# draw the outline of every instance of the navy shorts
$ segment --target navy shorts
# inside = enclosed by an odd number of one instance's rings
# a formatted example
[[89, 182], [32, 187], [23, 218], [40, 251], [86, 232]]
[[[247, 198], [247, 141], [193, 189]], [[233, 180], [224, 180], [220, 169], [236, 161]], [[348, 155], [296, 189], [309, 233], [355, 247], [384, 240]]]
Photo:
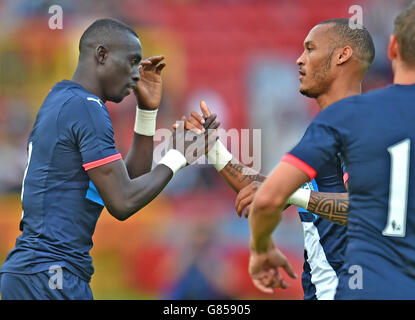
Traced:
[[33, 274], [21, 274], [5, 272], [0, 274], [0, 292], [3, 300], [92, 300], [93, 296], [88, 282], [80, 278], [63, 267], [60, 272], [50, 273], [49, 271], [45, 271]]

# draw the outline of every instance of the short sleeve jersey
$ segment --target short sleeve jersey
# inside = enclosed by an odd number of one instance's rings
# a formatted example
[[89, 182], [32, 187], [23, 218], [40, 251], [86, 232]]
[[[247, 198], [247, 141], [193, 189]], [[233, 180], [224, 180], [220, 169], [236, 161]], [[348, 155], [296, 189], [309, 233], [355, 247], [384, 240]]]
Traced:
[[300, 142], [283, 160], [295, 165], [309, 175], [311, 180], [332, 159], [340, 152], [347, 168], [350, 205], [348, 214], [347, 245], [345, 256], [345, 264], [341, 271], [336, 295], [337, 299], [415, 299], [415, 145], [415, 85], [393, 85], [388, 87], [345, 99], [333, 104], [321, 112], [311, 124]]
[[22, 234], [17, 238], [16, 245], [9, 253], [0, 271], [29, 274], [47, 270], [54, 264], [66, 268], [88, 282], [93, 272], [92, 260], [89, 252], [92, 246], [92, 237], [98, 219], [103, 208], [102, 201], [90, 201], [91, 195], [96, 195], [96, 190], [85, 171], [122, 158], [117, 151], [114, 143], [112, 123], [106, 106], [98, 97], [91, 94], [78, 84], [64, 79], [53, 87], [46, 98], [39, 111], [28, 141], [28, 165], [25, 173], [22, 190], [22, 202], [23, 212], [20, 227]]

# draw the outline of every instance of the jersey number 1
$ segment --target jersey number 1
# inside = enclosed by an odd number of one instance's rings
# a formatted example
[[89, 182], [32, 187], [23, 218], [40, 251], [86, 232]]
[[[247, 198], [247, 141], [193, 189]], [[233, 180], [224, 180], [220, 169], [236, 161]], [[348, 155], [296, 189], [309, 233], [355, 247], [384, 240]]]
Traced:
[[410, 154], [410, 139], [406, 139], [398, 143], [389, 147], [388, 151], [391, 157], [390, 189], [389, 195], [388, 214], [386, 226], [382, 233], [385, 236], [405, 237], [407, 209], [408, 190], [409, 178]]

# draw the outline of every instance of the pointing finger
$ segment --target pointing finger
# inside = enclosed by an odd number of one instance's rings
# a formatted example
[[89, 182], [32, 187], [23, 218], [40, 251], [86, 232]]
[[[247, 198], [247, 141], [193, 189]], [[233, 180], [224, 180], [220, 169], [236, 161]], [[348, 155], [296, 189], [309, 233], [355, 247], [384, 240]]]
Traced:
[[208, 107], [205, 101], [202, 100], [200, 103], [200, 107], [202, 112], [204, 116], [209, 117], [211, 114], [211, 112]]

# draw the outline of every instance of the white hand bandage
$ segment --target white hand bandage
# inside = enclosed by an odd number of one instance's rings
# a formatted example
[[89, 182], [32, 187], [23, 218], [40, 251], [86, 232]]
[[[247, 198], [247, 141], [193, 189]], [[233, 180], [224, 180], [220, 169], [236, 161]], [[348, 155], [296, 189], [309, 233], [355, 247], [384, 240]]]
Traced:
[[186, 166], [187, 162], [187, 161], [183, 154], [179, 151], [175, 149], [170, 149], [166, 154], [160, 161], [158, 164], [163, 164], [170, 168], [173, 172], [173, 176], [182, 168]]
[[307, 210], [308, 208], [309, 201], [311, 192], [311, 190], [306, 189], [302, 189], [300, 188], [291, 195], [288, 199], [287, 203]]
[[157, 113], [158, 109], [154, 110], [145, 110], [141, 109], [137, 106], [136, 114], [136, 118], [134, 127], [134, 131], [138, 134], [139, 134], [147, 136], [154, 136], [155, 134]]
[[217, 171], [221, 171], [228, 163], [233, 157], [232, 155], [226, 148], [219, 139], [218, 139], [216, 143], [214, 145], [209, 151], [207, 156], [210, 164], [211, 164], [215, 167]]

